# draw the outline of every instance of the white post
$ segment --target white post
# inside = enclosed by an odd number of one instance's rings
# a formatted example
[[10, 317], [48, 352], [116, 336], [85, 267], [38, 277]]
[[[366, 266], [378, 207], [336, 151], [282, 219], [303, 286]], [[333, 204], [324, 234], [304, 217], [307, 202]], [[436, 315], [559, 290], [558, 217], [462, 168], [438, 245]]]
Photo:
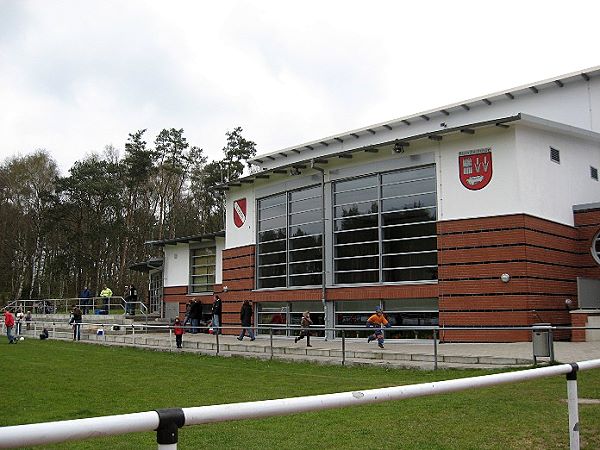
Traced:
[[132, 342], [134, 346], [135, 344], [135, 327], [132, 323]]
[[575, 364], [571, 364], [573, 371], [566, 375], [567, 381], [568, 406], [569, 424], [570, 450], [580, 450], [579, 427], [578, 402], [577, 377], [577, 374], [579, 367]]

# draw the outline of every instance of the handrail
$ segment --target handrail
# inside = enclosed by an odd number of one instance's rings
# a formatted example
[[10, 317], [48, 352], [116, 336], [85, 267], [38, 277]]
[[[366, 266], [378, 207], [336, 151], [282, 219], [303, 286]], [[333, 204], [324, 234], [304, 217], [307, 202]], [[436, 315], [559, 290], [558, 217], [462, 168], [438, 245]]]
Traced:
[[570, 441], [572, 449], [579, 449], [579, 433], [580, 427], [578, 413], [577, 372], [600, 368], [600, 359], [525, 370], [427, 383], [299, 397], [185, 408], [179, 408], [91, 418], [12, 426], [0, 428], [0, 448], [40, 445], [86, 439], [93, 437], [121, 435], [131, 432], [157, 431], [158, 449], [177, 449], [178, 429], [185, 426], [247, 419], [279, 416], [312, 411], [333, 409], [436, 395], [504, 384], [528, 381], [553, 376], [566, 375], [567, 379]]

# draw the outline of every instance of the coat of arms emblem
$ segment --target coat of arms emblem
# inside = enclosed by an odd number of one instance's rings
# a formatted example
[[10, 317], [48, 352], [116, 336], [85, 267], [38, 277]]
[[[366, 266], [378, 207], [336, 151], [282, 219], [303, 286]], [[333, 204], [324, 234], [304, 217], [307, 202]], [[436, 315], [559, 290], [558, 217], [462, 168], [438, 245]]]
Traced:
[[240, 228], [244, 224], [246, 220], [247, 204], [246, 198], [241, 199], [233, 201], [233, 221], [237, 228]]
[[491, 181], [492, 175], [492, 155], [491, 148], [480, 149], [461, 152], [459, 154], [459, 177], [463, 186], [470, 190], [479, 190], [485, 187]]

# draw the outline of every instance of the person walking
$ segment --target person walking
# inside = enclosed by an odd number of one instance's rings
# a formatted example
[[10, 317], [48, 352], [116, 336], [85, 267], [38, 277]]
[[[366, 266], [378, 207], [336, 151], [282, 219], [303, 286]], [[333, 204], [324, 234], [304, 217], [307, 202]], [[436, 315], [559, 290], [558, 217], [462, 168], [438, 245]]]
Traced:
[[73, 327], [73, 340], [80, 341], [80, 334], [82, 319], [82, 312], [80, 308], [76, 306], [72, 311], [70, 323]]
[[103, 287], [102, 291], [100, 293], [100, 297], [102, 298], [103, 302], [103, 309], [107, 312], [104, 314], [109, 314], [109, 309], [110, 299], [113, 295], [113, 293], [111, 289], [107, 287], [106, 283]]
[[382, 309], [379, 307], [377, 307], [374, 314], [369, 317], [367, 321], [367, 327], [374, 327], [376, 328], [373, 334], [368, 337], [368, 343], [374, 340], [378, 340], [378, 346], [383, 349], [384, 347], [384, 338], [383, 327], [389, 327], [391, 326], [383, 313]]
[[127, 304], [129, 308], [129, 310], [128, 314], [133, 315], [135, 315], [136, 305], [136, 304], [138, 300], [138, 295], [137, 290], [134, 285], [130, 285], [129, 287], [128, 294], [128, 300]]
[[180, 349], [182, 348], [182, 338], [184, 333], [184, 329], [180, 320], [178, 316], [174, 322], [174, 328], [173, 326], [176, 342], [176, 347]]
[[256, 339], [252, 328], [252, 314], [253, 316], [252, 306], [249, 300], [245, 300], [242, 305], [240, 313], [240, 318], [242, 326], [242, 330], [240, 334], [237, 339], [241, 341], [247, 332], [250, 338], [252, 342]]
[[309, 311], [305, 311], [302, 316], [301, 323], [301, 328], [299, 336], [296, 337], [294, 341], [296, 343], [305, 337], [307, 338], [307, 347], [313, 347], [310, 343], [310, 333], [309, 328], [313, 323], [310, 317]]
[[218, 295], [214, 295], [214, 301], [212, 307], [212, 325], [215, 334], [222, 334], [221, 326], [222, 326], [221, 320], [222, 314], [222, 301]]
[[15, 325], [15, 319], [11, 312], [7, 309], [4, 309], [4, 321], [6, 329], [7, 336], [10, 344], [15, 344], [19, 341], [17, 337], [13, 335], [13, 329]]

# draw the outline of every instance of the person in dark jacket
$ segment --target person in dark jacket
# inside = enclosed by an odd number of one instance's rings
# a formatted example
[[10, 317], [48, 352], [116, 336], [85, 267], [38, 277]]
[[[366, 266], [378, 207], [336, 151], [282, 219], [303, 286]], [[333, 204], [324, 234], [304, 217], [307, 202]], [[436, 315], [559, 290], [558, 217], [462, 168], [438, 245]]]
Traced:
[[80, 340], [82, 317], [82, 311], [76, 306], [72, 311], [71, 316], [70, 323], [73, 327], [73, 340]]
[[91, 300], [92, 294], [88, 287], [86, 286], [80, 293], [80, 302], [82, 306], [82, 310], [83, 314], [88, 314], [89, 307], [91, 304]]
[[198, 329], [200, 320], [202, 313], [202, 304], [198, 300], [194, 299], [192, 304], [190, 307], [190, 311], [189, 315], [191, 322], [192, 328], [191, 333], [196, 335], [199, 331]]
[[215, 294], [214, 301], [212, 307], [212, 326], [215, 333], [222, 334], [222, 330], [220, 328], [222, 325], [221, 319], [222, 315], [222, 302], [219, 296]]
[[241, 308], [240, 315], [241, 322], [242, 326], [242, 330], [240, 334], [237, 339], [241, 341], [247, 332], [250, 338], [252, 342], [256, 339], [252, 328], [252, 316], [253, 312], [252, 310], [252, 306], [249, 300], [245, 300]]

